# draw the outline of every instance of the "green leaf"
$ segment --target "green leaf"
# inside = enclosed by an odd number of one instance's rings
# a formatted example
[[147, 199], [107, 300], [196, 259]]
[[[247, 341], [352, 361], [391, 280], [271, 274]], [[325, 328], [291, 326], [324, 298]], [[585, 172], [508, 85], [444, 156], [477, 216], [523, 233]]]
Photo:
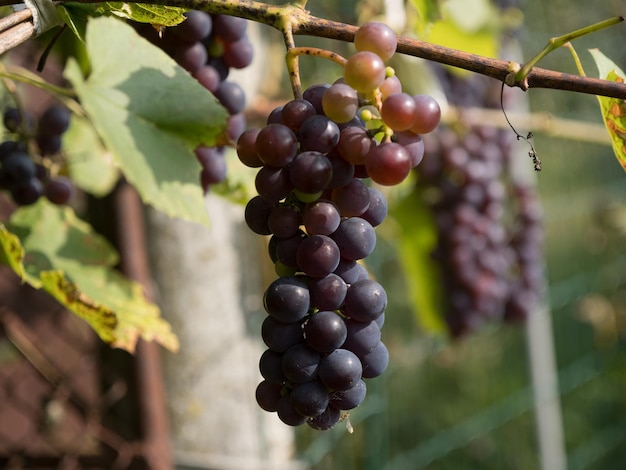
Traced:
[[71, 81], [91, 121], [126, 178], [135, 186], [144, 201], [169, 215], [208, 224], [202, 190], [199, 183], [200, 166], [192, 150], [200, 145], [214, 145], [225, 129], [227, 112], [211, 94], [161, 50], [139, 36], [130, 26], [111, 18], [103, 17], [90, 20], [87, 29], [87, 47], [92, 67], [90, 76], [84, 80], [75, 62], [69, 61], [64, 75]]
[[184, 14], [186, 10], [182, 8], [163, 5], [154, 5], [134, 3], [114, 2], [106, 2], [101, 5], [101, 11], [104, 13], [109, 13], [120, 17], [138, 22], [162, 26], [174, 26], [181, 23], [185, 18]]
[[119, 170], [115, 164], [112, 155], [104, 147], [99, 137], [89, 122], [80, 116], [73, 115], [70, 126], [63, 139], [63, 153], [66, 159], [69, 174], [74, 184], [83, 190], [95, 196], [101, 197], [109, 193], [113, 188], [119, 177]]
[[432, 333], [446, 335], [446, 329], [443, 321], [442, 304], [441, 275], [430, 255], [437, 242], [437, 234], [434, 222], [428, 209], [424, 203], [418, 190], [414, 190], [390, 208], [390, 213], [401, 228], [399, 232], [397, 247], [410, 298], [419, 323], [426, 329]]
[[[605, 126], [610, 135], [614, 152], [618, 161], [626, 172], [626, 101], [621, 99], [599, 96], [597, 96]], [[611, 81], [620, 83], [624, 83], [626, 75], [618, 66], [597, 49], [591, 49], [590, 52], [598, 68], [600, 78]]]
[[98, 5], [86, 4], [71, 2], [67, 2], [61, 5], [57, 5], [57, 11], [64, 22], [81, 41], [85, 41], [86, 28], [88, 20], [91, 17], [98, 16]]
[[146, 299], [140, 285], [127, 279], [112, 268], [118, 261], [118, 254], [104, 238], [95, 233], [90, 225], [76, 217], [71, 208], [54, 206], [42, 198], [36, 204], [18, 209], [10, 219], [5, 230], [0, 231], [4, 257], [12, 260], [9, 265], [27, 282], [37, 288], [43, 288], [69, 309], [89, 323], [102, 340], [114, 346], [133, 352], [139, 337], [149, 341], [153, 340], [174, 351], [178, 349], [178, 342], [168, 323], [161, 318], [158, 307]]

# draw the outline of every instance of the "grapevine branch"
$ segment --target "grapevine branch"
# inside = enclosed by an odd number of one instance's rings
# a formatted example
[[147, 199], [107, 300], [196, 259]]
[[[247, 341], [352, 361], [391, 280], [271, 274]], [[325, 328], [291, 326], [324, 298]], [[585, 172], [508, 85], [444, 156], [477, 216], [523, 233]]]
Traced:
[[[626, 99], [626, 84], [588, 77], [583, 77], [551, 70], [534, 67], [524, 69], [524, 64], [477, 55], [399, 35], [397, 52], [466, 70], [496, 79], [511, 87], [518, 87], [524, 90], [535, 88], [555, 89], [616, 98]], [[240, 17], [273, 27], [283, 33], [288, 49], [295, 47], [292, 35], [303, 35], [320, 37], [349, 42], [353, 41], [357, 27], [343, 23], [312, 16], [298, 4], [277, 6], [251, 0], [139, 0], [135, 3], [145, 3], [172, 6]], [[100, 3], [100, 0], [73, 0], [79, 3]], [[0, 0], [0, 5], [13, 4], [13, 0]]]

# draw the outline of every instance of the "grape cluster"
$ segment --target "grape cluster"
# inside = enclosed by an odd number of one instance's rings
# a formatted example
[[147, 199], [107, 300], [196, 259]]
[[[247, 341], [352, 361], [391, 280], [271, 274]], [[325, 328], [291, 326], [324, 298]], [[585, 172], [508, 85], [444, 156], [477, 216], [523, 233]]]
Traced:
[[38, 121], [29, 113], [16, 108], [7, 108], [3, 115], [4, 126], [13, 139], [0, 143], [0, 189], [8, 191], [16, 205], [32, 205], [43, 195], [54, 204], [67, 204], [73, 193], [73, 185], [67, 177], [58, 174], [56, 158], [61, 152], [62, 135], [68, 130], [71, 115], [68, 109], [59, 105], [52, 105], [43, 112]]
[[249, 167], [259, 168], [255, 181], [258, 194], [249, 201], [245, 210], [246, 224], [257, 234], [269, 236], [269, 255], [279, 276], [264, 292], [264, 307], [268, 315], [262, 325], [262, 337], [267, 347], [260, 360], [260, 371], [264, 379], [257, 387], [256, 398], [262, 409], [276, 412], [284, 423], [294, 426], [306, 423], [314, 429], [328, 430], [341, 419], [342, 411], [356, 408], [366, 396], [366, 380], [380, 375], [388, 365], [389, 353], [380, 336], [388, 297], [384, 289], [359, 262], [373, 251], [376, 241], [375, 229], [387, 216], [387, 201], [381, 192], [369, 183], [369, 179], [381, 185], [399, 184], [422, 159], [424, 148], [420, 133], [428, 132], [438, 125], [440, 113], [438, 105], [432, 98], [420, 95], [416, 97], [403, 93], [400, 82], [384, 64], [396, 49], [396, 36], [382, 23], [368, 23], [358, 30], [355, 41], [357, 52], [345, 63], [344, 76], [332, 84], [314, 85], [305, 90], [302, 96], [275, 109], [269, 116], [265, 127], [245, 130], [238, 140], [237, 151], [240, 161]]
[[[231, 68], [240, 69], [247, 67], [253, 60], [253, 47], [247, 35], [248, 22], [244, 19], [220, 14], [210, 14], [197, 10], [191, 10], [185, 13], [186, 19], [179, 25], [159, 31], [149, 25], [143, 24], [134, 25], [140, 34], [165, 51], [182, 67], [186, 70], [205, 88], [212, 92], [229, 113], [227, 128], [227, 133], [230, 140], [235, 142], [244, 130], [246, 123], [243, 111], [246, 103], [244, 90], [236, 83], [227, 79]], [[202, 167], [200, 180], [205, 193], [211, 186], [225, 180], [226, 174], [225, 147], [202, 147], [195, 149], [196, 156]]]
[[533, 189], [507, 177], [512, 137], [508, 131], [474, 125], [461, 135], [450, 129], [444, 129], [427, 142], [433, 157], [419, 167], [419, 184], [432, 211], [438, 235], [438, 243], [432, 255], [441, 268], [447, 303], [445, 319], [452, 337], [458, 337], [476, 330], [487, 322], [524, 319], [538, 300], [543, 279], [541, 209]]

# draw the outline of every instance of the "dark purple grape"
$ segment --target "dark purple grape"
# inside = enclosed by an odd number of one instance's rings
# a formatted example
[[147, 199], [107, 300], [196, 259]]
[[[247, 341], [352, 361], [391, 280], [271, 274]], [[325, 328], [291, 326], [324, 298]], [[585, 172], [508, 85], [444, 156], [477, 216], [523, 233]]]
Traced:
[[317, 380], [295, 385], [291, 392], [292, 407], [300, 414], [309, 417], [314, 417], [323, 413], [326, 409], [329, 403], [329, 396], [326, 387]]
[[54, 135], [60, 135], [66, 132], [69, 127], [71, 115], [70, 111], [66, 107], [59, 105], [52, 105], [46, 109], [39, 119], [38, 130], [39, 135], [45, 135], [49, 136]]
[[365, 381], [361, 379], [357, 381], [354, 386], [346, 390], [332, 392], [330, 396], [330, 404], [335, 407], [341, 410], [348, 410], [353, 409], [360, 405], [365, 398], [367, 389]]
[[319, 366], [319, 376], [322, 383], [332, 390], [346, 390], [353, 387], [361, 377], [362, 371], [362, 366], [358, 357], [350, 351], [343, 349], [337, 349], [321, 359]]
[[388, 212], [388, 206], [387, 201], [383, 194], [377, 189], [373, 187], [368, 187], [369, 197], [369, 205], [366, 211], [359, 216], [366, 220], [374, 227], [380, 225], [386, 217]]
[[319, 200], [317, 202], [307, 205], [302, 212], [302, 221], [308, 234], [313, 235], [315, 234], [328, 235], [332, 234], [339, 226], [341, 219], [339, 212], [335, 204], [329, 201]]
[[299, 230], [294, 236], [287, 238], [277, 239], [276, 244], [276, 255], [279, 261], [286, 266], [296, 268], [298, 267], [297, 258], [297, 251], [302, 241], [308, 237], [303, 231]]
[[288, 196], [293, 189], [288, 172], [283, 168], [277, 168], [265, 166], [259, 170], [255, 179], [255, 186], [259, 195], [271, 202], [278, 202]]
[[312, 381], [316, 377], [320, 364], [321, 354], [305, 344], [301, 343], [293, 346], [286, 351], [282, 356], [282, 371], [289, 381], [293, 383], [304, 383]]
[[36, 138], [36, 142], [40, 152], [41, 156], [47, 156], [56, 154], [60, 152], [62, 147], [62, 139], [60, 135], [38, 135]]
[[255, 394], [256, 401], [263, 410], [270, 412], [275, 412], [278, 408], [278, 403], [281, 397], [282, 385], [279, 383], [269, 382], [264, 380], [258, 384]]
[[201, 176], [201, 185], [206, 193], [212, 185], [219, 183], [225, 180], [227, 171], [227, 167], [223, 149], [212, 147], [206, 147], [202, 146], [195, 149], [195, 154], [202, 167]]
[[47, 199], [54, 204], [61, 205], [67, 204], [70, 200], [74, 191], [74, 187], [71, 181], [67, 178], [63, 176], [58, 176], [48, 180], [44, 186], [44, 194]]
[[225, 42], [233, 42], [245, 36], [247, 29], [247, 20], [241, 18], [228, 15], [216, 14], [213, 17], [213, 30], [216, 35]]
[[272, 316], [277, 320], [286, 323], [294, 323], [299, 321], [305, 317], [308, 312], [310, 305], [310, 298], [307, 286], [301, 281], [293, 277], [284, 277], [274, 280], [265, 292], [264, 297], [264, 305], [266, 312]]
[[286, 323], [280, 322], [271, 316], [267, 316], [263, 322], [261, 332], [263, 340], [267, 347], [273, 351], [281, 353], [298, 343], [304, 340], [302, 327], [300, 323]]
[[20, 151], [16, 151], [5, 157], [2, 163], [2, 167], [7, 176], [12, 183], [17, 185], [27, 183], [31, 180], [36, 178], [36, 168], [35, 164], [31, 158], [27, 153]]
[[284, 423], [290, 426], [298, 426], [304, 424], [307, 420], [307, 418], [298, 413], [293, 406], [290, 394], [286, 394], [281, 397], [278, 404], [277, 409], [277, 413], [280, 420]]
[[259, 157], [255, 147], [256, 138], [262, 129], [257, 128], [252, 128], [244, 131], [237, 140], [237, 153], [240, 161], [245, 165], [252, 168], [257, 168], [263, 166], [263, 163]]
[[360, 179], [352, 179], [348, 184], [342, 187], [333, 189], [331, 198], [339, 210], [340, 214], [345, 217], [352, 217], [359, 216], [369, 208], [369, 192], [367, 187]]
[[165, 39], [169, 39], [176, 42], [191, 44], [201, 41], [209, 36], [211, 32], [213, 23], [210, 15], [202, 11], [196, 10], [189, 10], [184, 14], [186, 19], [180, 24], [165, 30], [164, 35]]
[[233, 42], [224, 43], [223, 58], [224, 62], [230, 67], [237, 69], [242, 69], [248, 66], [252, 63], [254, 53], [254, 49], [252, 44], [247, 37], [243, 37], [238, 40]]
[[366, 323], [373, 321], [384, 312], [387, 304], [387, 296], [385, 291], [379, 283], [370, 279], [362, 279], [350, 285], [347, 292], [344, 307], [347, 316], [355, 320]]
[[289, 164], [295, 158], [298, 148], [298, 141], [293, 131], [283, 124], [275, 124], [273, 123], [268, 125], [259, 132], [256, 139], [255, 148], [260, 159], [267, 165], [274, 167], [283, 167]]
[[312, 104], [316, 110], [317, 114], [323, 114], [322, 98], [326, 91], [332, 85], [326, 84], [318, 84], [308, 87], [303, 93], [303, 99], [304, 99]]
[[19, 205], [30, 205], [35, 203], [43, 194], [43, 185], [37, 178], [33, 178], [25, 182], [20, 183], [12, 187], [11, 192], [12, 199]]
[[259, 363], [259, 369], [261, 374], [266, 381], [274, 383], [281, 383], [285, 381], [285, 376], [282, 370], [282, 354], [268, 349], [261, 356]]
[[6, 129], [10, 132], [16, 133], [25, 132], [28, 134], [32, 132], [34, 127], [34, 118], [27, 112], [23, 112], [16, 108], [7, 108], [3, 115], [3, 122]]
[[214, 93], [218, 90], [221, 83], [222, 83], [222, 79], [217, 69], [210, 65], [204, 65], [198, 69], [193, 72], [193, 77], [205, 88], [213, 93]]
[[9, 140], [1, 143], [0, 146], [0, 163], [5, 159], [12, 154], [17, 152], [26, 153], [26, 147], [23, 142]]
[[281, 116], [282, 123], [286, 125], [295, 132], [299, 131], [303, 122], [308, 118], [316, 114], [317, 113], [315, 107], [308, 101], [304, 99], [296, 99], [288, 102], [282, 107]]
[[222, 81], [216, 91], [214, 92], [215, 96], [231, 115], [239, 113], [244, 110], [246, 102], [245, 93], [241, 87], [241, 86], [234, 82], [230, 81]]
[[379, 344], [381, 336], [380, 328], [376, 322], [372, 321], [368, 323], [364, 323], [353, 319], [346, 319], [345, 323], [347, 330], [347, 337], [341, 348], [349, 350], [360, 357], [371, 352]]
[[311, 418], [307, 420], [307, 424], [312, 428], [316, 430], [328, 430], [335, 426], [339, 422], [341, 415], [341, 411], [331, 405], [321, 414], [315, 417]]
[[334, 310], [338, 309], [343, 305], [347, 291], [347, 284], [338, 274], [332, 273], [322, 278], [318, 278], [311, 281], [309, 286], [311, 305], [321, 310]]
[[298, 266], [303, 272], [312, 277], [319, 278], [324, 277], [331, 273], [337, 268], [340, 257], [340, 252], [338, 246], [330, 237], [323, 235], [312, 235], [301, 242], [298, 248], [296, 256]]
[[171, 51], [171, 56], [179, 65], [190, 73], [193, 74], [202, 68], [206, 64], [208, 57], [206, 48], [199, 41], [190, 45], [180, 45]]
[[356, 282], [362, 279], [368, 279], [369, 277], [368, 273], [365, 267], [353, 260], [348, 260], [342, 258], [338, 266], [335, 270], [334, 273], [341, 277], [345, 282], [347, 284], [351, 284]]
[[337, 243], [342, 257], [349, 260], [356, 260], [366, 258], [373, 250], [376, 243], [376, 234], [371, 224], [365, 220], [359, 217], [353, 217], [342, 220], [336, 231], [330, 237]]
[[379, 342], [377, 346], [372, 351], [365, 355], [361, 356], [361, 361], [363, 369], [362, 376], [365, 378], [374, 378], [382, 374], [387, 368], [389, 361], [389, 354], [387, 348], [383, 342]]
[[269, 215], [274, 208], [273, 204], [266, 199], [259, 196], [255, 196], [247, 203], [244, 214], [245, 221], [250, 230], [260, 235], [271, 235], [272, 233], [269, 227], [268, 222]]
[[332, 177], [330, 182], [328, 183], [327, 188], [339, 188], [345, 186], [350, 183], [350, 182], [354, 176], [354, 166], [346, 161], [342, 158], [332, 153], [327, 154], [332, 166]]
[[306, 150], [324, 153], [328, 153], [336, 146], [339, 141], [340, 131], [336, 123], [322, 115], [315, 115], [306, 119], [301, 125], [299, 133], [299, 139], [301, 144]]
[[289, 175], [294, 188], [299, 191], [306, 194], [315, 194], [321, 192], [325, 189], [332, 178], [332, 165], [329, 159], [321, 153], [314, 151], [307, 151], [297, 155], [291, 163], [289, 167]]
[[329, 353], [338, 348], [345, 342], [347, 334], [347, 329], [344, 320], [336, 313], [332, 311], [320, 311], [310, 317], [304, 327], [304, 332], [307, 344], [315, 350], [321, 353]]
[[280, 238], [288, 238], [293, 236], [298, 232], [300, 224], [300, 214], [293, 206], [279, 206], [273, 208], [268, 217], [268, 225], [273, 234]]

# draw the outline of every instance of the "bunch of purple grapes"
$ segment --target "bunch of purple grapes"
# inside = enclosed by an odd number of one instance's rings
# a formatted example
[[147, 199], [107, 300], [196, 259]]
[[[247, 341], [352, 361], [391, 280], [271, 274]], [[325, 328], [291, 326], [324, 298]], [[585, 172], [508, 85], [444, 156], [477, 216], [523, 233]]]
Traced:
[[[230, 140], [235, 143], [247, 125], [243, 112], [246, 103], [244, 91], [237, 83], [227, 80], [230, 68], [241, 69], [247, 67], [253, 60], [253, 47], [247, 35], [248, 21], [241, 18], [217, 14], [210, 14], [197, 10], [191, 10], [185, 13], [186, 19], [178, 25], [160, 32], [151, 26], [144, 24], [135, 25], [139, 33], [169, 54], [178, 64], [186, 70], [204, 87], [212, 92], [229, 113], [227, 133]], [[223, 146], [215, 147], [207, 147], [201, 146], [194, 151], [202, 167], [200, 180], [205, 193], [213, 185], [223, 181], [226, 176], [225, 150]]]
[[508, 131], [474, 125], [461, 135], [449, 129], [444, 129], [427, 142], [433, 157], [419, 167], [419, 184], [432, 211], [438, 235], [438, 243], [432, 255], [441, 268], [446, 296], [445, 320], [451, 335], [455, 338], [475, 331], [486, 323], [522, 319], [528, 315], [538, 300], [543, 279], [541, 209], [533, 189], [508, 178], [508, 160], [511, 154], [512, 135]]
[[38, 121], [29, 113], [16, 108], [7, 108], [3, 115], [4, 126], [13, 138], [0, 144], [0, 190], [7, 190], [17, 205], [32, 205], [44, 196], [53, 203], [62, 205], [69, 202], [74, 191], [73, 185], [68, 178], [57, 173], [51, 174], [50, 169], [60, 167], [56, 161], [61, 151], [62, 136], [68, 129], [71, 115], [68, 109], [59, 105], [52, 105], [43, 112]]
[[419, 132], [428, 132], [438, 125], [440, 113], [437, 103], [431, 97], [403, 94], [399, 80], [389, 72], [384, 63], [396, 49], [396, 36], [382, 23], [369, 23], [360, 28], [355, 41], [357, 51], [346, 63], [343, 77], [331, 85], [313, 85], [304, 92], [302, 98], [291, 100], [271, 113], [264, 128], [246, 130], [237, 141], [238, 158], [248, 167], [259, 168], [255, 182], [258, 194], [246, 205], [245, 220], [250, 229], [259, 235], [269, 235], [269, 255], [279, 276], [264, 292], [264, 308], [268, 314], [262, 326], [262, 337], [268, 348], [259, 360], [260, 371], [264, 379], [257, 387], [256, 398], [263, 410], [275, 412], [284, 423], [294, 426], [306, 423], [314, 429], [328, 430], [341, 419], [343, 411], [356, 408], [366, 396], [366, 380], [380, 375], [388, 365], [389, 353], [381, 338], [387, 298], [384, 288], [372, 278], [359, 262], [373, 251], [376, 241], [375, 229], [387, 216], [387, 201], [381, 192], [369, 184], [368, 179], [383, 185], [399, 184], [422, 159], [424, 148]]

